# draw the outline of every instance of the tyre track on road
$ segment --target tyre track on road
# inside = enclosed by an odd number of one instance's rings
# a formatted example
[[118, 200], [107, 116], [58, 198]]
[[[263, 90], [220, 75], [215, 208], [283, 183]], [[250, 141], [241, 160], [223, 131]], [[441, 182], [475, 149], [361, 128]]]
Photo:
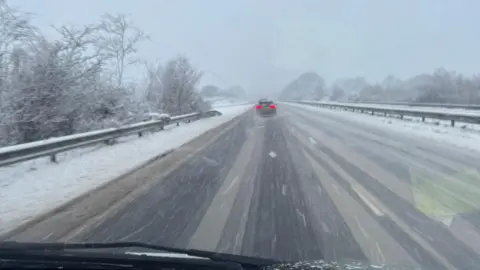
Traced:
[[113, 215], [103, 220], [97, 227], [86, 234], [77, 236], [73, 241], [137, 241], [169, 246], [181, 247], [185, 248], [199, 224], [230, 168], [239, 149], [246, 139], [245, 130], [246, 119], [242, 121], [218, 139], [216, 143], [209, 146], [188, 162], [170, 174], [145, 194], [123, 208]]
[[273, 118], [266, 121], [263, 154], [262, 158], [258, 161], [260, 165], [255, 181], [255, 189], [248, 216], [246, 229], [247, 233], [243, 240], [242, 253], [250, 255], [276, 259], [291, 260], [310, 260], [323, 258], [321, 247], [323, 242], [313, 229], [316, 225], [311, 219], [310, 209], [307, 208], [303, 193], [299, 186], [299, 177], [290, 154], [286, 146], [283, 122], [281, 118]]
[[[452, 264], [459, 269], [471, 269], [477, 265], [479, 265], [480, 257], [464, 243], [459, 240], [446, 228], [441, 224], [433, 220], [416, 209], [411, 203], [407, 202], [360, 168], [350, 162], [344, 157], [336, 153], [335, 149], [330, 146], [323, 143], [321, 139], [315, 146], [317, 150], [325, 155], [347, 173], [387, 207], [392, 210], [394, 214], [416, 231], [418, 235]], [[433, 267], [433, 269], [442, 269], [440, 265], [423, 248], [404, 232], [405, 231], [387, 217], [375, 217], [377, 220], [421, 265], [425, 267]], [[355, 197], [359, 203], [363, 204], [362, 200], [356, 194], [352, 189], [349, 183], [345, 182], [339, 175], [335, 175], [335, 172], [331, 167], [320, 159], [318, 159], [322, 166], [328, 170], [330, 174], [334, 174], [334, 178], [348, 191], [351, 196]], [[313, 120], [308, 124], [321, 130], [330, 128], [330, 126], [315, 124]], [[316, 153], [309, 150], [312, 155], [316, 155]], [[369, 210], [367, 206], [364, 205], [365, 209]], [[309, 117], [310, 121], [314, 117]]]

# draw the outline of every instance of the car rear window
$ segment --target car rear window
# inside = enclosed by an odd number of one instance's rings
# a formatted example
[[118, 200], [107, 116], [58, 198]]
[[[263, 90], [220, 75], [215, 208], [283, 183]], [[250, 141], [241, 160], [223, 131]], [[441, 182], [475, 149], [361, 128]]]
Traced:
[[261, 101], [260, 100], [259, 105], [263, 105], [261, 106], [266, 105], [270, 105], [274, 103], [271, 101]]

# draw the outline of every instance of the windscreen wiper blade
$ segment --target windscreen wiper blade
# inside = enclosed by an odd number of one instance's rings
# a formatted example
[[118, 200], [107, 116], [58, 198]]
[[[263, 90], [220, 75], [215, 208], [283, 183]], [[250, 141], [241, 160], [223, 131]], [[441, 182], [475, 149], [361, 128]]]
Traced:
[[0, 252], [5, 251], [61, 251], [79, 249], [77, 250], [88, 249], [100, 249], [123, 248], [145, 248], [147, 249], [181, 254], [198, 257], [209, 259], [214, 261], [227, 262], [232, 262], [255, 267], [260, 267], [283, 263], [283, 261], [279, 261], [267, 259], [238, 255], [227, 254], [193, 249], [184, 249], [151, 244], [139, 242], [122, 242], [100, 243], [43, 243], [27, 242], [5, 241], [0, 243]]

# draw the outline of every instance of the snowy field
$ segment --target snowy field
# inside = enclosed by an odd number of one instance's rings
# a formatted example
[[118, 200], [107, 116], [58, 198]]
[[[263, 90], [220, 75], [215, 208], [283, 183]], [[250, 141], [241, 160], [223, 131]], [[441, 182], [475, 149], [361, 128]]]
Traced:
[[[408, 136], [419, 136], [445, 143], [448, 143], [460, 147], [477, 151], [480, 151], [480, 129], [479, 125], [475, 125], [458, 122], [455, 127], [450, 127], [450, 121], [444, 121], [432, 119], [426, 119], [425, 123], [421, 122], [421, 118], [406, 117], [402, 120], [394, 117], [388, 117], [377, 115], [373, 116], [369, 114], [363, 114], [359, 112], [344, 111], [339, 109], [334, 109], [315, 107], [315, 106], [287, 103], [292, 106], [299, 106], [306, 109], [322, 111], [323, 115], [333, 114], [363, 123], [367, 129], [370, 126], [383, 129], [392, 129], [398, 133], [403, 133]], [[452, 109], [442, 109], [450, 111]]]
[[0, 168], [0, 235], [30, 220], [99, 186], [172, 149], [176, 148], [197, 137], [203, 133], [232, 119], [249, 109], [252, 105], [239, 105], [235, 106], [218, 108], [223, 115], [197, 121], [177, 127], [173, 125], [166, 127], [165, 131], [149, 134], [140, 138], [134, 135], [120, 139], [118, 143], [112, 146], [99, 145], [70, 151], [58, 155], [58, 164], [51, 163], [47, 157], [20, 163]]

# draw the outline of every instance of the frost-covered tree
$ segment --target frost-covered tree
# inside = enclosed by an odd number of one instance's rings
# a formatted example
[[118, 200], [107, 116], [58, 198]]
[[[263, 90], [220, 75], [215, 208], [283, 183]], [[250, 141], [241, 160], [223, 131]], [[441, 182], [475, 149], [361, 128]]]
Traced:
[[145, 94], [144, 98], [145, 100], [145, 104], [147, 104], [149, 112], [159, 112], [163, 111], [163, 86], [162, 77], [163, 69], [161, 63], [157, 63], [148, 65], [146, 65], [147, 73], [147, 81]]
[[226, 91], [232, 94], [231, 95], [238, 98], [245, 99], [248, 97], [247, 93], [243, 87], [239, 85], [236, 85], [229, 87]]
[[345, 99], [345, 91], [343, 89], [338, 86], [334, 86], [330, 98], [331, 101], [343, 101], [341, 100]]
[[350, 95], [355, 95], [357, 101], [380, 102], [413, 102], [436, 103], [451, 103], [474, 104], [480, 104], [480, 81], [478, 76], [466, 77], [453, 71], [449, 71], [443, 68], [439, 68], [430, 74], [420, 74], [405, 80], [401, 80], [392, 76], [388, 76], [380, 82], [371, 84], [365, 84], [360, 89], [358, 88], [350, 92], [351, 88], [343, 84], [335, 84], [340, 88]]
[[91, 42], [88, 36], [90, 32], [88, 27], [78, 31], [73, 29], [61, 28], [63, 39], [51, 42], [41, 38], [35, 41], [35, 46], [31, 50], [29, 56], [18, 71], [15, 87], [11, 90], [16, 113], [17, 130], [21, 141], [26, 142], [56, 136], [66, 135], [75, 133], [79, 119], [87, 117], [84, 107], [87, 102], [88, 89], [95, 85], [97, 76], [101, 70], [102, 61], [87, 53]]
[[162, 69], [160, 64], [148, 64], [146, 85], [124, 81], [127, 67], [137, 62], [136, 46], [148, 37], [123, 15], [105, 15], [99, 23], [83, 26], [60, 26], [54, 28], [60, 36], [55, 40], [44, 38], [30, 22], [28, 14], [22, 13], [9, 7], [5, 0], [0, 0], [0, 146], [10, 145], [116, 126], [137, 121], [142, 114], [151, 111], [160, 112], [167, 110], [172, 113], [181, 113], [201, 110], [208, 107], [195, 90], [201, 74], [191, 67], [186, 58], [178, 58], [169, 62], [167, 69]]
[[317, 100], [322, 99], [325, 94], [325, 82], [323, 78], [316, 73], [312, 72], [308, 72], [301, 75], [297, 78], [289, 83], [282, 91], [280, 95], [280, 100], [303, 100], [301, 99], [310, 100]]
[[200, 111], [208, 109], [209, 105], [203, 101], [198, 92], [197, 87], [202, 74], [202, 73], [193, 68], [187, 58], [181, 56], [169, 61], [166, 65], [162, 75], [164, 111], [174, 115], [188, 113], [196, 111]]
[[200, 93], [203, 97], [213, 97], [219, 95], [221, 90], [217, 86], [213, 85], [206, 85], [202, 87]]
[[16, 49], [26, 43], [29, 43], [37, 34], [36, 28], [30, 23], [30, 15], [19, 11], [7, 5], [6, 0], [0, 0], [0, 87], [5, 87], [8, 82], [5, 81], [8, 77], [13, 72], [10, 60], [14, 60], [11, 57], [11, 53], [14, 53]]
[[22, 67], [27, 56], [24, 48], [37, 36], [37, 31], [31, 23], [29, 14], [24, 13], [8, 6], [5, 0], [0, 0], [0, 145], [11, 144], [18, 142], [18, 134], [15, 123], [16, 119], [16, 114], [20, 113], [11, 102], [15, 95], [13, 91], [23, 79], [19, 72]]

